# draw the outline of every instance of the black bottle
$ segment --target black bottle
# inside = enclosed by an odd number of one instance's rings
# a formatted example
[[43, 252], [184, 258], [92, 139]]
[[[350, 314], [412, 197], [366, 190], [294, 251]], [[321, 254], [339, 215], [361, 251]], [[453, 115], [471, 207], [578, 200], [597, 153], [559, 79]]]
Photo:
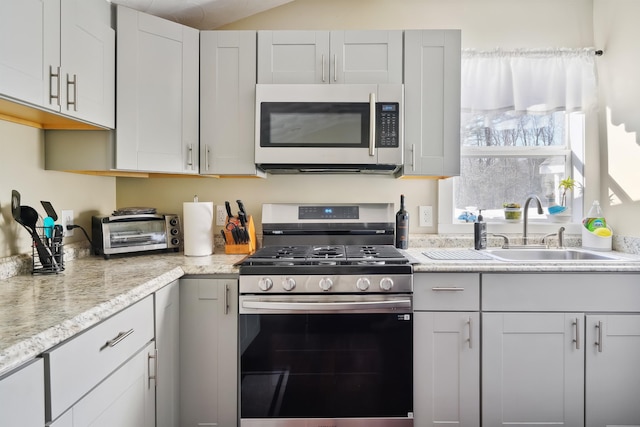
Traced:
[[487, 245], [487, 237], [486, 224], [483, 220], [483, 216], [481, 214], [481, 209], [478, 216], [477, 220], [474, 224], [474, 246], [476, 250], [486, 249]]
[[404, 195], [401, 195], [400, 202], [400, 208], [396, 215], [396, 231], [395, 244], [396, 248], [403, 249], [408, 249], [409, 243], [409, 215], [405, 208], [404, 199]]

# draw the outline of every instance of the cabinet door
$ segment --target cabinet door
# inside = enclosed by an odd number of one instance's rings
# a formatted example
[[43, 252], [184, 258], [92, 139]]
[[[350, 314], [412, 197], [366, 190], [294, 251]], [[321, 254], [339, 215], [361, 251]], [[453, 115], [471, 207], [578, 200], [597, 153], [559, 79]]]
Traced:
[[156, 384], [156, 406], [157, 427], [174, 427], [179, 426], [179, 294], [178, 280], [155, 292], [155, 316], [157, 363], [157, 375], [159, 379]]
[[479, 320], [479, 313], [475, 312], [415, 312], [414, 317], [414, 419], [416, 427], [450, 426], [455, 425], [471, 427], [479, 425], [480, 421]]
[[619, 426], [640, 426], [640, 370], [638, 366], [640, 358], [640, 315], [588, 315], [586, 323], [586, 423], [586, 427]]
[[255, 165], [255, 99], [256, 69], [256, 31], [202, 31], [200, 35], [200, 116], [200, 173], [219, 175], [257, 175], [258, 171]]
[[404, 175], [439, 176], [451, 176], [458, 175], [460, 171], [460, 113], [461, 33], [457, 30], [405, 30], [405, 50], [404, 54], [405, 74], [405, 153]]
[[329, 67], [330, 83], [371, 84], [402, 83], [402, 72], [403, 34], [401, 30], [389, 31], [368, 30], [370, 31], [330, 31], [330, 50]]
[[60, 0], [22, 0], [18, 1], [2, 0], [0, 4], [0, 95], [59, 111], [59, 104], [57, 99], [49, 96], [59, 94], [58, 78], [49, 74], [57, 74], [60, 63], [59, 33], [60, 29]]
[[222, 426], [235, 426], [238, 422], [238, 408], [237, 404], [238, 388], [238, 360], [237, 337], [238, 331], [237, 280], [227, 279], [180, 279], [180, 286], [180, 422], [181, 426], [217, 425]]
[[117, 129], [116, 169], [143, 171], [198, 174], [198, 117], [199, 31], [170, 21], [118, 6], [117, 41], [117, 107], [116, 111]]
[[[155, 388], [153, 382], [149, 378], [153, 371], [153, 363], [150, 357], [155, 353], [154, 344], [150, 343], [75, 405], [71, 409], [72, 425], [67, 424], [69, 420], [68, 415], [59, 418], [60, 426], [87, 427], [155, 427]], [[57, 421], [50, 427], [58, 427]]]
[[325, 31], [258, 31], [258, 75], [257, 80], [259, 84], [284, 83], [329, 83], [329, 32]]
[[0, 426], [42, 427], [45, 422], [44, 366], [43, 359], [36, 359], [34, 362], [0, 379], [0, 400], [2, 409], [0, 411]]
[[111, 28], [111, 12], [109, 3], [99, 0], [61, 0], [61, 45], [60, 52], [62, 65], [60, 79], [62, 113], [110, 128], [115, 128], [115, 30]]
[[579, 338], [584, 316], [578, 313], [483, 313], [482, 379], [482, 417], [484, 426], [505, 426], [509, 425], [530, 426], [581, 426], [584, 421], [584, 348]]

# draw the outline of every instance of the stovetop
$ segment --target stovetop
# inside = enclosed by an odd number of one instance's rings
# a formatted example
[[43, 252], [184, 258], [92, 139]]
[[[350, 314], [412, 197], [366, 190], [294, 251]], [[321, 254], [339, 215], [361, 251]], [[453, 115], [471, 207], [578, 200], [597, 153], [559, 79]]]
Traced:
[[268, 246], [260, 249], [241, 264], [245, 266], [254, 265], [271, 266], [310, 266], [314, 265], [323, 266], [331, 265], [335, 266], [354, 265], [387, 265], [392, 264], [399, 265], [408, 264], [408, 259], [394, 247], [390, 245], [287, 245], [283, 246]]

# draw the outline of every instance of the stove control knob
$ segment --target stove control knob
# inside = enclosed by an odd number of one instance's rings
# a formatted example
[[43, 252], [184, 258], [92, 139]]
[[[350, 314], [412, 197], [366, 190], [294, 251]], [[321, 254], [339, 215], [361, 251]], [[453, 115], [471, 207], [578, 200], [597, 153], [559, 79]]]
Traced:
[[273, 282], [271, 278], [267, 277], [262, 277], [258, 282], [258, 287], [263, 291], [267, 291], [271, 289], [273, 285]]
[[371, 283], [369, 279], [365, 277], [364, 277], [357, 279], [356, 285], [357, 289], [361, 291], [365, 291], [369, 289]]
[[322, 278], [319, 283], [320, 288], [324, 291], [328, 291], [332, 288], [333, 284], [333, 282], [331, 278], [327, 277], [323, 278]]
[[393, 280], [389, 277], [383, 277], [380, 282], [380, 286], [381, 290], [386, 291], [390, 291], [394, 284]]
[[289, 277], [285, 277], [282, 282], [282, 286], [285, 291], [290, 291], [294, 289], [296, 285], [296, 282], [294, 278]]

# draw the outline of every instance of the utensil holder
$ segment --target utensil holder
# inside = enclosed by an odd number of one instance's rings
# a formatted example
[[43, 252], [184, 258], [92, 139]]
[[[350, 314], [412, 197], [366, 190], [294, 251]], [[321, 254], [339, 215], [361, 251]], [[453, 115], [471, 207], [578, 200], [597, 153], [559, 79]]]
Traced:
[[[35, 229], [40, 241], [33, 239], [32, 246], [32, 274], [56, 274], [64, 270], [64, 246], [62, 242], [62, 233], [60, 229], [60, 235], [56, 235], [53, 227], [42, 227], [36, 226]], [[43, 260], [41, 255], [47, 253], [47, 257]]]
[[[235, 243], [233, 232], [231, 231], [227, 225], [224, 230], [225, 236], [225, 254], [253, 254], [256, 250], [256, 235], [255, 226], [251, 215], [249, 215], [244, 228], [248, 234], [248, 241], [245, 243]], [[237, 227], [242, 228], [240, 222], [235, 218], [227, 218], [226, 224], [233, 224]]]

